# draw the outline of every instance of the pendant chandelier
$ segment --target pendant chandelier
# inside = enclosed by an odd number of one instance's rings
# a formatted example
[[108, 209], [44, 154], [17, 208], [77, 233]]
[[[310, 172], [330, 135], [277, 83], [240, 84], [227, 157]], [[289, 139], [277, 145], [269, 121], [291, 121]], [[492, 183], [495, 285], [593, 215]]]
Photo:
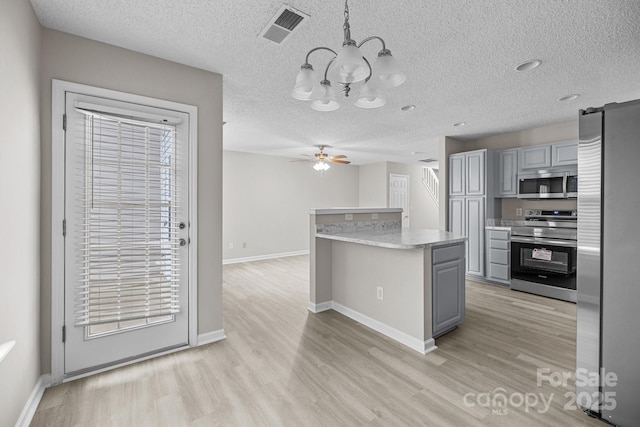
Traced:
[[[349, 97], [352, 83], [363, 82], [356, 97], [355, 106], [363, 108], [375, 108], [380, 107], [386, 103], [381, 90], [398, 86], [406, 80], [406, 76], [400, 69], [395, 59], [386, 47], [384, 40], [377, 36], [368, 37], [358, 44], [351, 38], [349, 20], [349, 12], [347, 0], [345, 0], [344, 21], [344, 40], [342, 49], [339, 54], [327, 47], [317, 47], [310, 50], [307, 54], [305, 60], [296, 79], [296, 83], [291, 93], [295, 99], [307, 101], [311, 101], [311, 108], [318, 111], [333, 111], [341, 107], [332, 83], [341, 85], [345, 97]], [[312, 66], [309, 62], [309, 56], [314, 52], [319, 50], [327, 50], [334, 55], [325, 68], [322, 80], [319, 80]], [[360, 52], [360, 46], [372, 40], [377, 40], [383, 45], [373, 66]]]

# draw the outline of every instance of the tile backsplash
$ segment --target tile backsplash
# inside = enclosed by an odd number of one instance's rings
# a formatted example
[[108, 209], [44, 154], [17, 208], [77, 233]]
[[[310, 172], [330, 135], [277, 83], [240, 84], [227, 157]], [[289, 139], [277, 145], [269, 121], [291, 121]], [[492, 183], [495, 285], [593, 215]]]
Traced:
[[[502, 198], [502, 219], [513, 220], [524, 220], [524, 213], [526, 209], [543, 209], [566, 210], [577, 210], [577, 199], [563, 199], [555, 200], [551, 199], [547, 200], [528, 200], [513, 198]], [[517, 209], [522, 208], [522, 215], [516, 215]]]

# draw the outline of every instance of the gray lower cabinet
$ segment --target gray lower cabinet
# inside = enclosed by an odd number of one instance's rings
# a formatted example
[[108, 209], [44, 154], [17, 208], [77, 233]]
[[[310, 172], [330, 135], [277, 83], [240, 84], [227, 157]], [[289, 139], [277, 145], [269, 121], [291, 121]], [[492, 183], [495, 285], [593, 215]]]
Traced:
[[467, 253], [466, 274], [482, 277], [485, 275], [484, 269], [485, 265], [485, 245], [484, 240], [485, 234], [484, 232], [486, 223], [485, 220], [485, 197], [468, 197], [466, 200], [466, 228], [468, 238], [467, 245]]
[[452, 245], [440, 246], [432, 248], [432, 276], [433, 336], [436, 337], [450, 330], [463, 321], [465, 312], [465, 275], [464, 242]]
[[466, 274], [473, 276], [484, 277], [485, 273], [485, 253], [484, 242], [485, 234], [484, 230], [485, 226], [485, 197], [465, 197], [463, 198], [450, 198], [449, 203], [450, 217], [449, 228], [452, 233], [469, 238], [465, 249], [466, 269]]
[[486, 278], [491, 281], [510, 286], [510, 230], [497, 230], [488, 228], [486, 231], [486, 251], [487, 255]]

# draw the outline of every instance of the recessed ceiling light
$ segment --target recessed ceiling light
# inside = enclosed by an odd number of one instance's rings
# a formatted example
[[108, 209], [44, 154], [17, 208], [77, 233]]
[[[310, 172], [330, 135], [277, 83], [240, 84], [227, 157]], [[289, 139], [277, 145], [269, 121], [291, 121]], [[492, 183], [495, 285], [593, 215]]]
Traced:
[[458, 122], [452, 125], [455, 127], [459, 127], [467, 125], [466, 124], [466, 122]]
[[571, 94], [562, 97], [557, 100], [560, 102], [564, 102], [571, 101], [576, 99], [581, 95], [577, 94]]
[[515, 67], [515, 70], [521, 72], [528, 71], [537, 68], [543, 62], [540, 60], [529, 60]]
[[416, 107], [415, 105], [411, 104], [412, 105], [408, 105], [401, 107], [402, 112], [403, 111], [411, 111], [415, 109]]

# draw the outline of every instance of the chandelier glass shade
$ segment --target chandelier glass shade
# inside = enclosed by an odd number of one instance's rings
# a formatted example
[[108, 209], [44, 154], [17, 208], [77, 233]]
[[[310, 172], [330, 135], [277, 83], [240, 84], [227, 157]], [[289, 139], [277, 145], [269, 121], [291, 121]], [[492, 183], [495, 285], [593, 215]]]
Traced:
[[369, 83], [374, 87], [380, 89], [386, 89], [398, 86], [406, 80], [406, 75], [401, 71], [397, 61], [390, 53], [386, 54], [383, 54], [377, 58], [372, 68], [372, 74]]
[[316, 76], [314, 70], [310, 67], [302, 68], [298, 75], [296, 79], [296, 83], [291, 93], [294, 98], [300, 100], [310, 100], [311, 98], [312, 92], [316, 83]]
[[312, 99], [311, 108], [317, 111], [333, 111], [338, 109], [340, 105], [337, 101], [336, 93], [328, 80], [323, 80], [320, 84], [320, 88], [314, 89], [312, 92], [311, 101]]
[[[305, 63], [301, 66], [291, 95], [296, 99], [305, 101], [310, 100], [312, 109], [319, 111], [333, 111], [339, 108], [340, 104], [331, 83], [341, 85], [345, 97], [349, 96], [352, 83], [364, 82], [360, 89], [355, 105], [362, 108], [377, 108], [385, 104], [386, 100], [380, 91], [398, 86], [406, 80], [406, 76], [391, 53], [386, 47], [384, 40], [377, 36], [368, 37], [358, 44], [351, 38], [349, 20], [349, 12], [347, 0], [345, 0], [344, 40], [342, 50], [338, 53], [327, 47], [317, 47], [310, 50], [306, 56]], [[319, 50], [325, 50], [331, 52], [333, 56], [324, 70], [323, 78], [320, 80], [309, 61], [310, 55]], [[364, 44], [375, 39], [383, 45], [373, 66], [362, 54], [359, 48]]]
[[360, 49], [353, 44], [349, 44], [344, 46], [342, 50], [338, 54], [331, 68], [331, 74], [335, 81], [342, 83], [355, 83], [366, 79], [370, 74], [370, 68], [360, 51]]
[[372, 86], [370, 81], [361, 86], [355, 105], [361, 108], [377, 108], [382, 106], [386, 103], [386, 99], [382, 97], [381, 91]]

